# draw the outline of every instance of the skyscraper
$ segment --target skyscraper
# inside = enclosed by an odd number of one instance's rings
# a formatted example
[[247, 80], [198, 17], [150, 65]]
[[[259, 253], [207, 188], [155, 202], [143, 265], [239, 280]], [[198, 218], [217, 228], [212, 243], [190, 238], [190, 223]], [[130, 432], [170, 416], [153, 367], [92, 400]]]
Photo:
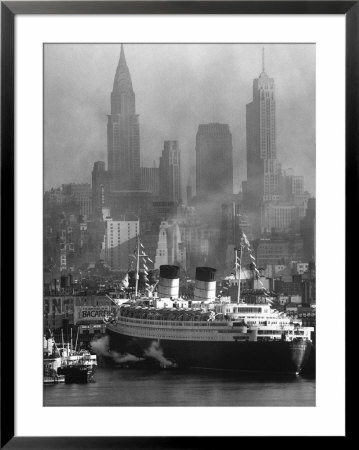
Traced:
[[105, 205], [107, 200], [108, 188], [108, 173], [105, 169], [105, 161], [96, 161], [94, 165], [92, 173], [92, 206], [94, 217], [101, 217], [102, 213], [102, 209]]
[[108, 143], [108, 169], [112, 191], [135, 190], [139, 189], [140, 183], [140, 150], [139, 117], [136, 113], [135, 102], [135, 94], [133, 88], [130, 73], [126, 61], [122, 43], [120, 57], [115, 76], [111, 96], [111, 113], [108, 117], [107, 133]]
[[164, 141], [164, 148], [162, 152], [162, 156], [160, 158], [159, 172], [160, 176], [160, 196], [161, 200], [169, 201], [178, 203], [181, 199], [181, 183], [180, 160], [180, 151], [177, 141]]
[[157, 167], [141, 167], [140, 171], [141, 175], [141, 189], [151, 192], [154, 196], [158, 196], [159, 194], [159, 168]]
[[196, 137], [196, 195], [197, 199], [205, 199], [214, 198], [221, 201], [228, 201], [233, 193], [233, 155], [232, 136], [228, 124], [211, 123], [199, 125]]
[[264, 62], [264, 51], [263, 49], [262, 71], [259, 77], [253, 80], [253, 99], [251, 103], [247, 104], [246, 111], [247, 155], [247, 181], [244, 188], [244, 199], [246, 206], [250, 209], [257, 209], [263, 202], [268, 201], [278, 200], [278, 175], [280, 171], [280, 166], [277, 161], [276, 146], [275, 88], [273, 78], [269, 78], [265, 71]]

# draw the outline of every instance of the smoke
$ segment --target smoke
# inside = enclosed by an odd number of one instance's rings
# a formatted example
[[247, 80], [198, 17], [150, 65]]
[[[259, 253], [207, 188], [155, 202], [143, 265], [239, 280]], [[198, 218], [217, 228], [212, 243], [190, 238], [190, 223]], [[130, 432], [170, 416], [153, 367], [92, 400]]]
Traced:
[[165, 358], [163, 354], [163, 350], [160, 348], [159, 344], [155, 341], [153, 341], [151, 345], [148, 349], [145, 350], [145, 354], [147, 357], [151, 357], [157, 360], [165, 367], [170, 367], [174, 364], [173, 363]]
[[138, 361], [143, 360], [143, 358], [139, 358], [134, 355], [127, 353], [123, 355], [114, 351], [110, 351], [109, 342], [110, 344], [109, 336], [105, 336], [94, 340], [90, 343], [91, 349], [99, 356], [104, 356], [112, 358], [114, 362], [119, 364], [132, 361], [134, 362]]
[[111, 356], [111, 354], [109, 350], [109, 336], [105, 336], [94, 340], [90, 343], [91, 350], [92, 349], [99, 357], [99, 355], [106, 356]]
[[126, 354], [122, 355], [116, 352], [111, 352], [111, 355], [114, 361], [114, 362], [118, 363], [118, 364], [132, 361], [135, 362], [145, 359], [137, 357], [134, 355], [130, 354]]
[[[113, 361], [118, 364], [122, 364], [128, 362], [134, 362], [143, 361], [144, 359], [128, 353], [122, 354], [110, 350], [110, 341], [109, 336], [105, 336], [94, 340], [90, 343], [91, 349], [99, 356], [104, 356], [112, 358]], [[159, 345], [156, 341], [153, 341], [149, 348], [144, 352], [146, 357], [149, 357], [157, 360], [161, 365], [165, 367], [169, 367], [173, 366], [173, 363], [164, 357], [163, 352]]]

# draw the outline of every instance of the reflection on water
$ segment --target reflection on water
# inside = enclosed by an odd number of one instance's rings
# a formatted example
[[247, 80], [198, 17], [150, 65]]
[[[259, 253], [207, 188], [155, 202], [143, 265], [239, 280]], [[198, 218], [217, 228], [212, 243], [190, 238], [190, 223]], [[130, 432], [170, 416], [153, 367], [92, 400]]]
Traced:
[[96, 383], [84, 384], [61, 384], [44, 386], [44, 406], [315, 406], [315, 380], [302, 377], [282, 377], [270, 378], [261, 376], [230, 374], [219, 372], [183, 372], [175, 370], [147, 371], [148, 370], [120, 369], [104, 367], [99, 367], [95, 374]]

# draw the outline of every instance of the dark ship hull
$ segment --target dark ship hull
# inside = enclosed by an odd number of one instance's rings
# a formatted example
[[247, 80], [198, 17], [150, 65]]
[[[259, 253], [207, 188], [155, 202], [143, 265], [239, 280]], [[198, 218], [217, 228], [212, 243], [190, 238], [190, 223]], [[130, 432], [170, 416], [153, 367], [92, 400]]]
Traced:
[[60, 375], [65, 375], [65, 384], [76, 383], [87, 383], [92, 381], [92, 377], [95, 371], [95, 368], [88, 369], [88, 367], [83, 365], [73, 365], [71, 366], [67, 366], [59, 368], [57, 372], [59, 376]]
[[186, 369], [191, 368], [243, 372], [252, 372], [281, 374], [299, 374], [309, 359], [312, 345], [310, 341], [254, 341], [238, 342], [215, 341], [211, 340], [207, 341], [181, 340], [164, 339], [156, 340], [152, 338], [137, 338], [125, 335], [119, 332], [108, 329], [111, 349], [123, 353], [129, 353], [141, 358], [157, 356], [148, 356], [148, 350], [155, 342], [162, 359], [175, 363], [177, 367]]

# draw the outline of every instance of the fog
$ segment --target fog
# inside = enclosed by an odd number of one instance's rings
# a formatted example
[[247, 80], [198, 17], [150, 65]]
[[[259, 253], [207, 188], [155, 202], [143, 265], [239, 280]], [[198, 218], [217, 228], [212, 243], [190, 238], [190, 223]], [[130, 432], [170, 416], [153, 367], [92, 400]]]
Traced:
[[[292, 167], [297, 175], [305, 175], [305, 189], [315, 194], [315, 44], [125, 44], [125, 53], [136, 97], [136, 110], [140, 117], [141, 153], [141, 166], [157, 166], [163, 147], [163, 140], [178, 140], [181, 152], [182, 174], [182, 197], [186, 198], [185, 191], [186, 185], [191, 184], [195, 193], [195, 140], [199, 124], [213, 122], [228, 123], [233, 137], [234, 191], [238, 192], [242, 181], [246, 179], [246, 104], [251, 102], [253, 79], [259, 76], [262, 69], [262, 47], [265, 47], [265, 72], [275, 80], [276, 93], [277, 143], [277, 156], [283, 168]], [[44, 112], [45, 142], [44, 147], [45, 189], [72, 182], [90, 182], [93, 163], [98, 160], [107, 161], [107, 116], [110, 112], [110, 95], [120, 52], [120, 44], [46, 44], [44, 67]]]

